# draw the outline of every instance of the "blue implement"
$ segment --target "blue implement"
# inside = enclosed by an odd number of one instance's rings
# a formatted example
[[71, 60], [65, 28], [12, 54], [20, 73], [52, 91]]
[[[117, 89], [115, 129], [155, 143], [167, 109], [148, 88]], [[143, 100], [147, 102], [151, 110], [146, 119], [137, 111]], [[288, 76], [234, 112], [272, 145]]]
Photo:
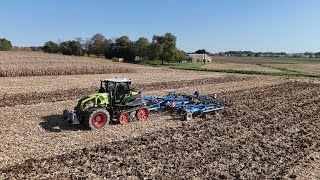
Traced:
[[209, 113], [225, 109], [224, 106], [223, 102], [221, 102], [216, 99], [216, 95], [212, 96], [214, 97], [208, 96], [200, 96], [179, 95], [175, 93], [170, 93], [166, 96], [154, 96], [156, 97], [148, 96], [144, 96], [145, 103], [145, 107], [151, 111], [156, 111], [168, 109], [173, 112], [176, 111], [180, 113], [178, 114], [182, 114], [185, 115], [186, 119], [190, 119], [190, 116], [194, 115], [198, 115], [202, 114]]

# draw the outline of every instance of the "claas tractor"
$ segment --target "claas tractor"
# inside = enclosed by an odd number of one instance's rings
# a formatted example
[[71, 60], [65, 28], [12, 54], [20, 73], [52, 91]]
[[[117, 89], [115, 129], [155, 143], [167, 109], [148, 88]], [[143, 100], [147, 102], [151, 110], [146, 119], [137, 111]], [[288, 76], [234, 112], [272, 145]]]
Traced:
[[142, 96], [140, 92], [135, 92], [133, 88], [131, 88], [131, 81], [125, 78], [114, 78], [116, 79], [101, 80], [99, 92], [84, 97], [79, 100], [73, 111], [68, 110], [64, 110], [63, 114], [65, 121], [69, 121], [73, 124], [85, 124], [88, 128], [96, 130], [97, 129], [101, 129], [113, 122], [116, 123], [125, 124], [130, 121], [135, 121], [137, 120], [144, 121], [148, 119], [149, 112], [148, 109], [143, 106], [143, 100]]

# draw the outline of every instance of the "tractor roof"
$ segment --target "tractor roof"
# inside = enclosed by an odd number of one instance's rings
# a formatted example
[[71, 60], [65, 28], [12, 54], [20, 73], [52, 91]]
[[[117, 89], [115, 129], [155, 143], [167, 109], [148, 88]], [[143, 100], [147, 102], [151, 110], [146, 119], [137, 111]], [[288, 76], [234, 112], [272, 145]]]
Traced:
[[126, 78], [113, 78], [111, 79], [106, 79], [103, 81], [117, 82], [130, 82], [132, 81]]

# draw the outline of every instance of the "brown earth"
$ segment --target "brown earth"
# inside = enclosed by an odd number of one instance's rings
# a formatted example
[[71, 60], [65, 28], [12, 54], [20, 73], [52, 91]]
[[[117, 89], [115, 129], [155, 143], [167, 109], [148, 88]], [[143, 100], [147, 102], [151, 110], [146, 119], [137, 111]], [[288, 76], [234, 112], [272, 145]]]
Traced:
[[[317, 159], [312, 154], [320, 152], [319, 123], [320, 97], [319, 84], [299, 82], [288, 82], [281, 84], [235, 91], [225, 93], [225, 98], [233, 104], [220, 116], [207, 121], [200, 119], [189, 122], [174, 121], [166, 120], [158, 116], [159, 120], [167, 128], [161, 128], [157, 131], [143, 133], [134, 137], [112, 142], [104, 141], [92, 147], [84, 148], [63, 154], [44, 158], [29, 159], [23, 163], [7, 167], [0, 170], [3, 178], [51, 178], [55, 179], [66, 178], [84, 178], [101, 179], [105, 177], [112, 179], [119, 179], [128, 178], [132, 179], [155, 178], [173, 178], [228, 179], [281, 179], [294, 178], [298, 175], [292, 173], [292, 169], [298, 168], [302, 164], [311, 163]], [[158, 122], [156, 118], [149, 122]], [[120, 130], [119, 126], [114, 126]]]
[[[0, 107], [19, 105], [25, 105], [38, 103], [45, 102], [52, 102], [61, 101], [79, 98], [85, 95], [92, 93], [97, 92], [98, 87], [96, 86], [86, 88], [75, 88], [63, 90], [59, 90], [43, 92], [33, 92], [25, 93], [7, 94], [3, 95], [0, 99]], [[175, 89], [188, 86], [191, 87], [199, 86], [205, 84], [211, 84], [231, 82], [235, 82], [247, 80], [254, 79], [253, 77], [245, 77], [227, 76], [223, 78], [209, 78], [189, 80], [176, 81], [166, 82], [158, 82], [143, 84], [137, 84], [136, 87], [139, 90], [143, 92], [146, 91], [167, 89], [169, 86], [171, 89]]]
[[[162, 68], [144, 67], [144, 69], [140, 70], [136, 73], [114, 74], [94, 74], [78, 75], [56, 76], [44, 76], [22, 77], [14, 77], [0, 78], [0, 82], [1, 86], [0, 91], [0, 96], [7, 94], [27, 93], [34, 92], [44, 92], [66, 90], [76, 88], [84, 89], [89, 88], [95, 86], [98, 88], [100, 85], [100, 80], [112, 78], [128, 78], [132, 80], [133, 84], [141, 84], [159, 82], [168, 82], [173, 81], [188, 80], [210, 78], [222, 78], [230, 75], [219, 73], [198, 72], [188, 71], [175, 70], [166, 68]], [[237, 77], [244, 77], [244, 75], [242, 76], [237, 75]]]
[[[0, 65], [8, 69], [0, 69], [15, 74], [25, 67], [32, 69], [51, 65], [61, 72], [73, 66], [80, 72], [88, 73], [80, 69], [87, 66], [95, 68], [106, 65], [110, 69], [119, 67], [134, 69], [132, 73], [112, 72], [101, 72], [106, 74], [95, 74], [52, 76], [12, 77], [0, 78], [0, 129], [0, 179], [146, 179], [320, 179], [319, 167], [320, 141], [319, 137], [320, 127], [320, 99], [320, 80], [278, 77], [228, 74], [204, 72], [185, 71], [109, 62], [103, 59], [95, 58], [97, 66], [92, 65], [92, 58], [75, 57], [34, 53], [0, 53]], [[76, 126], [62, 122], [61, 112], [65, 108], [73, 108], [80, 96], [96, 91], [99, 85], [99, 80], [114, 77], [129, 77], [145, 95], [163, 95], [171, 91], [191, 94], [197, 89], [202, 94], [216, 94], [228, 104], [225, 112], [208, 120], [197, 118], [189, 122], [175, 119], [167, 113], [152, 113], [148, 122], [136, 122], [123, 125], [112, 125], [101, 131], [87, 131], [81, 126]], [[274, 62], [274, 58], [269, 59], [257, 58], [235, 59], [220, 59], [231, 63]], [[65, 62], [70, 63], [64, 67]]]
[[[11, 107], [1, 107], [2, 116], [0, 116], [1, 128], [0, 135], [2, 136], [0, 143], [5, 148], [0, 150], [0, 168], [10, 164], [19, 163], [30, 157], [45, 157], [54, 154], [60, 154], [72, 150], [94, 145], [102, 140], [105, 141], [104, 136], [111, 137], [106, 140], [116, 140], [120, 137], [112, 135], [122, 131], [121, 136], [130, 137], [135, 134], [145, 133], [147, 131], [154, 131], [160, 128], [172, 126], [172, 123], [179, 123], [179, 121], [170, 121], [170, 123], [166, 121], [167, 118], [161, 118], [153, 122], [154, 117], [160, 117], [152, 115], [147, 124], [140, 124], [141, 128], [136, 128], [135, 123], [130, 124], [123, 127], [119, 126], [98, 133], [93, 131], [78, 131], [84, 128], [67, 124], [62, 121], [61, 113], [64, 108], [72, 108], [77, 103], [77, 99], [71, 101], [49, 102], [45, 102], [37, 104], [23, 105], [18, 105]], [[148, 91], [143, 91], [143, 95], [164, 95], [173, 90], [184, 93], [193, 94], [196, 89], [202, 93], [217, 93], [223, 97], [223, 92], [274, 84], [283, 82], [272, 78], [257, 79], [250, 76], [249, 80], [236, 82], [232, 81], [224, 82], [220, 79], [220, 83], [210, 84], [199, 86], [185, 86], [177, 88], [178, 83], [164, 84], [158, 87], [164, 90]], [[87, 136], [101, 137], [95, 141], [91, 141]], [[46, 132], [57, 132], [52, 134]], [[175, 87], [177, 89], [171, 89]]]

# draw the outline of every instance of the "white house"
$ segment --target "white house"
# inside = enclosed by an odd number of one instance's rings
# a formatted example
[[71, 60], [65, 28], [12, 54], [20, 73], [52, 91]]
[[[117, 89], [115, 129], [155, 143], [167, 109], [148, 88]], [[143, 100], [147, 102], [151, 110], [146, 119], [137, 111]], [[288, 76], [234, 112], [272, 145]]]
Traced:
[[205, 59], [205, 62], [212, 62], [212, 58], [206, 54], [187, 54], [186, 59], [184, 59], [188, 62], [204, 62]]

